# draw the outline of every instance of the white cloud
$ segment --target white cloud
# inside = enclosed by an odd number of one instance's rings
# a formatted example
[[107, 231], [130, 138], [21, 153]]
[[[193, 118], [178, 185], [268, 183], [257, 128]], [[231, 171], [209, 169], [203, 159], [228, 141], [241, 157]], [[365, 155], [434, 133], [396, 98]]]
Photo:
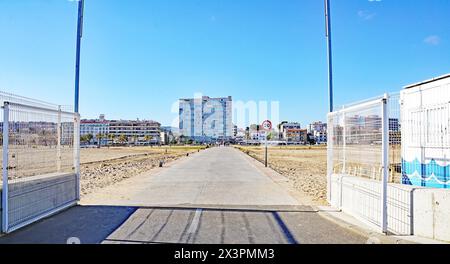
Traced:
[[440, 44], [441, 40], [439, 36], [435, 35], [431, 35], [424, 39], [424, 42], [429, 45], [436, 46]]

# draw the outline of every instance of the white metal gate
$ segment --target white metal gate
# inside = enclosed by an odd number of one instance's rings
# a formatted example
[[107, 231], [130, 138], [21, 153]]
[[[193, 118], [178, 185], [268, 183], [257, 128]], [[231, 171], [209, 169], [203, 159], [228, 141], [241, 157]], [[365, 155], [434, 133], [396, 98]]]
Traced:
[[76, 204], [80, 197], [79, 160], [79, 115], [69, 111], [64, 111], [59, 107], [32, 101], [24, 100], [20, 97], [5, 97], [0, 94], [3, 100], [2, 113], [2, 188], [2, 231], [8, 233]]

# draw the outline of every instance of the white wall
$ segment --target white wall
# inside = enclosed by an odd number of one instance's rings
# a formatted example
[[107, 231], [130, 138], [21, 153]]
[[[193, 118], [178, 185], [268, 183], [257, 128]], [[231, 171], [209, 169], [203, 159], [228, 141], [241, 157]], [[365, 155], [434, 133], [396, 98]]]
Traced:
[[[450, 189], [436, 189], [394, 184], [389, 184], [388, 189], [388, 228], [390, 232], [400, 235], [415, 235], [447, 242], [450, 242]], [[357, 177], [333, 174], [331, 178], [331, 205], [340, 209], [365, 223], [376, 227], [380, 227], [380, 194], [381, 182]]]
[[414, 207], [414, 230], [416, 235], [438, 240], [450, 242], [450, 190], [446, 189], [427, 189], [418, 189], [414, 191], [414, 199], [413, 203]]

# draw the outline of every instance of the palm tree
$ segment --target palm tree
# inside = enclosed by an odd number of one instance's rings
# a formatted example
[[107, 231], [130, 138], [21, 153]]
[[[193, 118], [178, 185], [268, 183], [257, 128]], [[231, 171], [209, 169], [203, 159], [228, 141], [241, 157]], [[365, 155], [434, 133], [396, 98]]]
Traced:
[[150, 141], [154, 138], [150, 135], [146, 135], [144, 138], [144, 139], [146, 143], [150, 143]]
[[89, 143], [89, 139], [87, 135], [83, 135], [81, 136], [80, 137], [80, 142], [83, 143]]
[[101, 133], [100, 133], [96, 135], [96, 137], [98, 141], [98, 148], [101, 148], [101, 144], [103, 139], [106, 138], [106, 135], [105, 135]]
[[108, 134], [107, 137], [111, 142], [112, 146], [114, 143], [116, 138], [115, 134]]
[[119, 139], [118, 139], [121, 144], [126, 144], [124, 143], [128, 142], [128, 140], [126, 136], [122, 134], [122, 135], [119, 136]]
[[94, 137], [92, 134], [87, 134], [86, 137], [86, 139], [89, 145], [90, 145], [92, 140]]

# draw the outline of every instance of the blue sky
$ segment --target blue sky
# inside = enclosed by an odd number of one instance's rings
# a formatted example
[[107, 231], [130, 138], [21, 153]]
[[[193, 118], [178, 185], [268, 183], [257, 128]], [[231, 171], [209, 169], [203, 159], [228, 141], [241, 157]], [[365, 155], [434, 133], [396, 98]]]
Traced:
[[[280, 101], [281, 119], [306, 123], [316, 120], [325, 120], [327, 109], [327, 64], [322, 0], [138, 0], [86, 0], [82, 60], [80, 110], [83, 117], [95, 117], [104, 112], [109, 118], [152, 119], [170, 125], [175, 116], [171, 111], [172, 104], [179, 98], [192, 97], [197, 92], [212, 96], [233, 96], [234, 100], [251, 101]], [[450, 72], [450, 0], [384, 0], [380, 1], [358, 0], [332, 0], [333, 32], [335, 79], [335, 100], [337, 105], [400, 90], [402, 86]], [[0, 90], [65, 105], [73, 104], [76, 16], [77, 7], [75, 2], [66, 0], [0, 0]]]

